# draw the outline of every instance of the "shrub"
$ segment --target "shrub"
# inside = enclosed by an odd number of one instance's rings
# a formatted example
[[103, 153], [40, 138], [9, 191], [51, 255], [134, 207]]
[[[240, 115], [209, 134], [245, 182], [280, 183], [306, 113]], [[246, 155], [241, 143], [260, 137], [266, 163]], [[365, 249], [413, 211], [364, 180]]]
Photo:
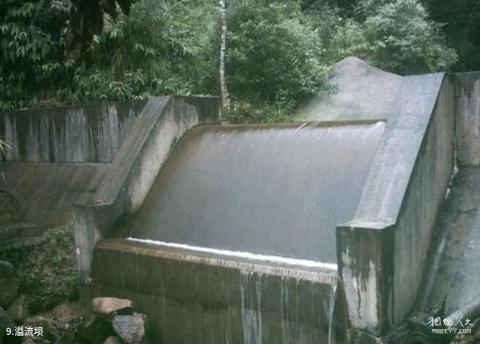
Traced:
[[247, 99], [254, 101], [298, 101], [308, 95], [317, 93], [325, 86], [321, 76], [325, 66], [320, 62], [321, 50], [321, 45], [317, 34], [307, 22], [303, 21], [300, 7], [298, 1], [265, 1], [239, 0], [231, 2], [228, 14], [227, 65], [227, 75], [230, 91], [235, 97]]
[[66, 300], [73, 300], [77, 298], [77, 279], [78, 273], [75, 254], [75, 250], [73, 228], [66, 226], [47, 230], [43, 235], [45, 240], [39, 245], [27, 250], [16, 251], [9, 253], [4, 253], [1, 259], [9, 261], [16, 267], [19, 278], [20, 288], [20, 292], [27, 295], [27, 301], [31, 312], [35, 313], [44, 311], [52, 308], [59, 303]]
[[378, 67], [402, 74], [410, 74], [446, 70], [456, 62], [457, 57], [455, 51], [447, 47], [439, 25], [429, 19], [426, 10], [418, 0], [396, 0], [392, 1], [378, 0], [361, 0], [357, 9], [358, 19], [347, 19], [344, 26], [340, 26], [332, 39], [330, 46], [331, 50], [340, 58], [350, 55], [356, 55], [367, 60]]

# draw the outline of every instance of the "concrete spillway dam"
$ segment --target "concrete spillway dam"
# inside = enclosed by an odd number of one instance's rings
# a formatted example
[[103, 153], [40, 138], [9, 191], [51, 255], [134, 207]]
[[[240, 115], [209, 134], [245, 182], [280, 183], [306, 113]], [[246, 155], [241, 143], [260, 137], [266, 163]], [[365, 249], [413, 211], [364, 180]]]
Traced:
[[335, 233], [332, 229], [339, 223], [347, 222], [353, 214], [384, 128], [384, 122], [369, 124], [344, 124], [309, 126], [302, 125], [257, 127], [253, 126], [198, 127], [191, 131], [176, 148], [157, 178], [128, 235], [132, 237], [164, 241], [206, 247], [336, 263]]
[[149, 316], [152, 343], [379, 343], [447, 343], [451, 338], [434, 336], [426, 321], [429, 317], [480, 317], [478, 282], [478, 167], [480, 163], [480, 73], [398, 76], [375, 69], [353, 57], [336, 65], [331, 82], [339, 86], [336, 94], [317, 96], [295, 119], [299, 122], [287, 125], [221, 125], [216, 97], [153, 97], [133, 108], [111, 105], [72, 110], [64, 115], [45, 111], [2, 116], [1, 132], [20, 147], [1, 161], [2, 186], [19, 201], [20, 209], [28, 221], [49, 226], [73, 221], [80, 276], [89, 297], [100, 295], [131, 298], [137, 310]]
[[[384, 128], [384, 122], [361, 123], [336, 123], [317, 125], [245, 126], [201, 126], [194, 129], [178, 144], [155, 181], [147, 198], [128, 231], [128, 239], [107, 241], [99, 246], [93, 274], [101, 289], [120, 286], [138, 294], [148, 294], [152, 283], [158, 287], [159, 300], [151, 297], [144, 305], [161, 310], [158, 338], [165, 342], [199, 342], [292, 343], [333, 342], [336, 336], [333, 322], [337, 271], [334, 226], [352, 217]], [[177, 270], [174, 277], [170, 274], [166, 258], [176, 256]], [[117, 273], [111, 274], [112, 267], [120, 262], [125, 267], [123, 283]], [[172, 323], [191, 323], [190, 327], [178, 333]], [[150, 258], [131, 258], [144, 249]], [[141, 280], [143, 284], [135, 286], [125, 279]], [[345, 311], [337, 307], [338, 317], [345, 316]], [[321, 171], [321, 178], [312, 171]]]

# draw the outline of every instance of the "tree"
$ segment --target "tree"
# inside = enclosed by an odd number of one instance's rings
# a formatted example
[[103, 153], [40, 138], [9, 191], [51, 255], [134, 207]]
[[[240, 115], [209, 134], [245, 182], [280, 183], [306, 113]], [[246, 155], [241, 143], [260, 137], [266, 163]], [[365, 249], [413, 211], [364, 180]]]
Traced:
[[476, 0], [424, 0], [423, 2], [429, 11], [431, 18], [442, 25], [442, 29], [446, 34], [449, 44], [456, 49], [459, 56], [455, 69], [463, 71], [474, 70], [480, 70], [480, 1]]
[[70, 56], [76, 59], [85, 58], [88, 51], [89, 46], [93, 39], [94, 35], [102, 32], [104, 25], [104, 13], [108, 13], [113, 18], [117, 18], [117, 5], [125, 15], [129, 14], [131, 5], [136, 0], [71, 0], [69, 24], [69, 30], [67, 44]]
[[220, 36], [221, 34], [220, 43], [220, 57], [219, 74], [219, 78], [221, 98], [222, 107], [226, 112], [230, 111], [230, 105], [229, 94], [226, 81], [225, 72], [225, 55], [226, 49], [227, 27], [226, 0], [219, 0], [220, 10]]
[[338, 26], [328, 49], [332, 53], [337, 54], [337, 59], [350, 55], [355, 55], [367, 60], [376, 66], [390, 71], [402, 74], [408, 74], [438, 71], [444, 71], [450, 68], [457, 60], [457, 56], [454, 50], [448, 47], [445, 38], [441, 32], [440, 25], [429, 19], [427, 11], [418, 0], [360, 0], [356, 11], [359, 15], [355, 18], [346, 19], [344, 25]]
[[236, 99], [247, 99], [251, 102], [272, 102], [281, 101], [297, 103], [307, 96], [319, 93], [324, 85], [322, 75], [324, 66], [321, 61], [322, 44], [317, 33], [302, 14], [300, 5], [296, 0], [278, 1], [263, 0], [259, 1], [249, 0], [236, 0], [229, 5], [229, 47], [227, 54], [228, 79], [230, 90]]

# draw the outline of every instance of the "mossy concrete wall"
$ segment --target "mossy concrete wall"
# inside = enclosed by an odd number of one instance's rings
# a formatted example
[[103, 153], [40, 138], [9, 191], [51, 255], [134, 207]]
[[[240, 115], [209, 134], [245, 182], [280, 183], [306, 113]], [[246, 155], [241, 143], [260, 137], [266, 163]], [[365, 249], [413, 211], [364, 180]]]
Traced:
[[34, 162], [0, 162], [0, 188], [7, 190], [17, 199], [21, 213], [25, 220], [37, 224], [41, 230], [71, 223], [73, 219], [72, 203], [88, 194], [95, 192], [109, 167], [107, 163], [56, 163]]

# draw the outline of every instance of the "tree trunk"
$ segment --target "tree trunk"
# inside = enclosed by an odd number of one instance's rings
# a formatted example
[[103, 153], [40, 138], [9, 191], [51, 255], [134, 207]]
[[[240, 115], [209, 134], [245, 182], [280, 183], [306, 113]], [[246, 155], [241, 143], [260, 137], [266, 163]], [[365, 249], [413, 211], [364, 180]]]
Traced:
[[220, 55], [219, 78], [221, 98], [222, 111], [226, 112], [230, 111], [230, 103], [228, 90], [226, 81], [225, 70], [225, 62], [226, 40], [227, 30], [226, 7], [226, 0], [219, 0], [220, 10], [220, 23], [221, 25], [220, 30], [221, 36]]

